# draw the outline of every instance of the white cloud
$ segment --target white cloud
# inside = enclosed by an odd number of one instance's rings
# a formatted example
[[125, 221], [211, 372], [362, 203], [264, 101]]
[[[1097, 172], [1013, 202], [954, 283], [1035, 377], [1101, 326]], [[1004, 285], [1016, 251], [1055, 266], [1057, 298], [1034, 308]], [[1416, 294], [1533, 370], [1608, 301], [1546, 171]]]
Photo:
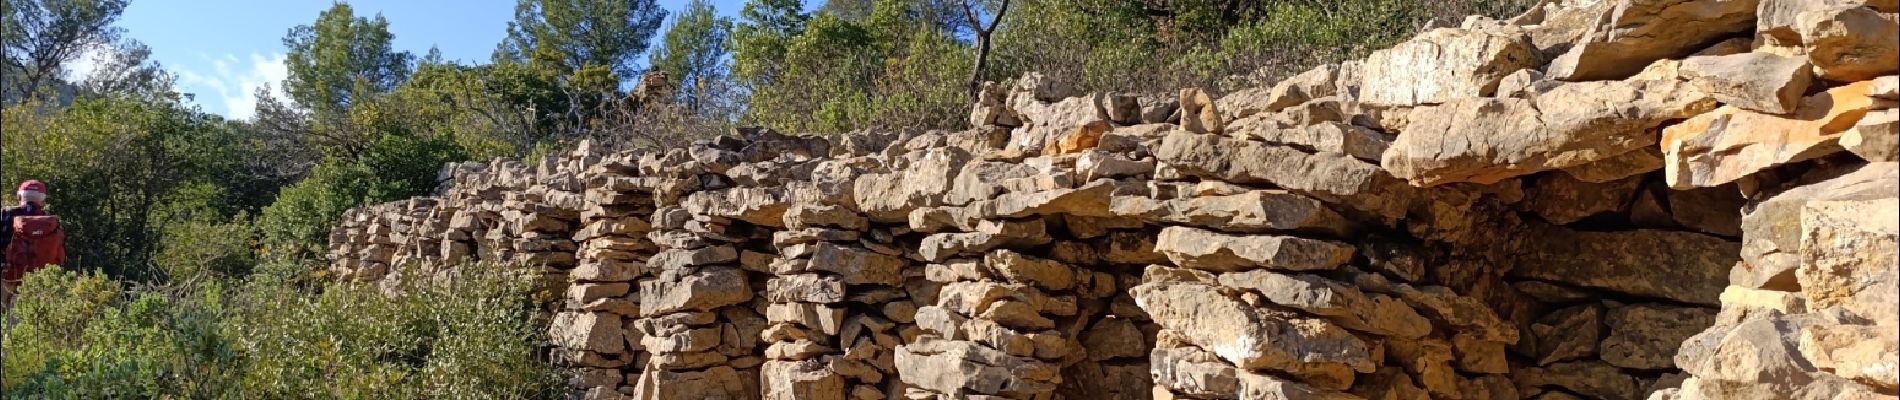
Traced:
[[177, 70], [181, 84], [187, 87], [185, 91], [196, 92], [197, 101], [214, 109], [221, 105], [225, 116], [235, 119], [249, 119], [253, 116], [257, 102], [256, 91], [263, 87], [271, 87], [271, 97], [288, 102], [281, 89], [282, 81], [288, 77], [285, 65], [285, 54], [275, 53], [268, 55], [251, 53], [246, 61], [233, 54], [228, 54], [215, 58], [205, 55], [200, 55], [209, 61], [213, 71], [208, 74], [186, 69]]
[[98, 68], [102, 64], [110, 61], [112, 57], [116, 55], [117, 49], [108, 44], [93, 44], [86, 47], [77, 58], [65, 64], [65, 79], [69, 82], [81, 82], [90, 77]]
[[100, 59], [106, 55], [95, 50], [97, 49], [88, 49], [77, 59], [69, 63], [66, 67], [66, 73], [65, 80], [72, 82], [77, 82], [82, 81], [89, 77], [97, 69], [97, 65], [103, 60]]

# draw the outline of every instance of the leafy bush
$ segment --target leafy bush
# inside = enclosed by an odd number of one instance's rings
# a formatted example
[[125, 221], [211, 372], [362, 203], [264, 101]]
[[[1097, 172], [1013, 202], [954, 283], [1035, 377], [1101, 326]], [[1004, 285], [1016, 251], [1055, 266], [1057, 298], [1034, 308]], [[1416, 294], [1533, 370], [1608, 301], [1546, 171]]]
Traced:
[[223, 204], [223, 189], [219, 186], [201, 183], [187, 186], [174, 195], [172, 201], [157, 206], [154, 214], [161, 225], [156, 253], [153, 261], [165, 278], [174, 280], [210, 277], [239, 278], [249, 275], [255, 263], [256, 234], [249, 211], [240, 211], [228, 219], [219, 207]]
[[360, 171], [350, 165], [338, 162], [325, 162], [312, 169], [310, 177], [282, 189], [275, 202], [263, 209], [255, 226], [262, 240], [259, 254], [267, 259], [282, 260], [311, 257], [320, 253], [330, 225], [338, 220], [344, 211], [362, 202], [360, 189], [353, 187], [353, 183], [366, 179]]
[[329, 232], [348, 209], [363, 205], [396, 200], [427, 193], [435, 188], [437, 173], [443, 164], [463, 159], [461, 151], [448, 137], [416, 137], [389, 134], [378, 137], [359, 158], [330, 157], [311, 170], [309, 177], [282, 190], [274, 203], [264, 208], [256, 225], [264, 247], [260, 250], [266, 259], [304, 259], [321, 254]]
[[248, 396], [262, 398], [517, 398], [544, 397], [553, 385], [552, 373], [535, 355], [543, 325], [528, 299], [529, 282], [504, 275], [499, 268], [481, 266], [465, 268], [441, 285], [407, 281], [394, 297], [368, 286], [332, 285], [320, 294], [304, 296], [283, 285], [251, 284], [232, 300], [248, 306], [236, 312], [228, 326], [243, 340], [237, 350], [242, 354], [279, 356], [251, 358], [242, 379]]
[[[31, 103], [6, 108], [0, 120], [0, 181], [9, 186], [30, 178], [45, 181], [49, 186], [48, 209], [61, 217], [68, 234], [70, 260], [73, 265], [104, 269], [115, 278], [154, 279], [158, 272], [152, 262], [161, 228], [173, 214], [162, 208], [179, 203], [216, 204], [206, 210], [221, 212], [249, 206], [256, 189], [251, 177], [236, 168], [248, 150], [220, 118], [202, 113], [169, 96], [81, 98], [67, 107], [53, 108]], [[6, 190], [9, 206], [13, 204], [12, 190]]]
[[181, 373], [201, 366], [174, 357], [180, 352], [178, 336], [166, 326], [173, 322], [170, 313], [179, 310], [157, 293], [132, 294], [121, 291], [118, 283], [98, 273], [74, 273], [54, 267], [30, 275], [23, 285], [14, 311], [19, 321], [6, 327], [4, 344], [8, 354], [4, 366], [7, 397], [71, 399], [115, 398], [153, 398], [177, 392]]
[[[1276, 1], [1176, 0], [1162, 2], [1121, 0], [1013, 0], [994, 34], [986, 79], [1001, 81], [1033, 71], [1055, 80], [1077, 84], [1082, 90], [1166, 93], [1192, 86], [1232, 90], [1228, 77], [1241, 77], [1240, 85], [1263, 85], [1320, 64], [1358, 57], [1409, 38], [1430, 21], [1455, 24], [1469, 13], [1505, 18], [1529, 7], [1531, 0], [1284, 0]], [[954, 128], [963, 125], [969, 102], [962, 88], [971, 72], [975, 41], [958, 3], [933, 0], [868, 0], [826, 3], [814, 16], [799, 13], [785, 0], [750, 0], [735, 33], [735, 77], [752, 92], [744, 120], [791, 131], [843, 132], [865, 128], [923, 127]], [[979, 13], [996, 12], [1001, 1], [978, 1]]]
[[120, 283], [97, 273], [75, 273], [54, 267], [29, 275], [13, 312], [18, 321], [4, 328], [6, 356], [0, 372], [6, 397], [68, 399], [150, 398], [411, 398], [490, 399], [553, 398], [559, 385], [553, 371], [536, 355], [543, 325], [529, 297], [529, 281], [514, 277], [493, 266], [475, 266], [447, 276], [446, 284], [411, 283], [392, 296], [370, 286], [331, 284], [312, 294], [269, 280], [233, 281], [213, 278], [190, 286], [122, 289]]

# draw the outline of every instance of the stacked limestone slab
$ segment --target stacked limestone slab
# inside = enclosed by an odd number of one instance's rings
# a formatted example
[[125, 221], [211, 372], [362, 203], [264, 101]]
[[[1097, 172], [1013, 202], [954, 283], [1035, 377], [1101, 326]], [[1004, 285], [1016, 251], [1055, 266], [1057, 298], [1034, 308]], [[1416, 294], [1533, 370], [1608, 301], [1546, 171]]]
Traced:
[[1507, 22], [1474, 17], [1457, 27], [1434, 29], [1362, 60], [1322, 66], [1275, 84], [1218, 95], [1194, 89], [1163, 96], [1086, 93], [1036, 75], [983, 88], [965, 131], [868, 132], [825, 138], [752, 130], [663, 151], [607, 153], [587, 145], [528, 166], [512, 161], [449, 166], [438, 195], [353, 210], [330, 237], [336, 277], [384, 284], [487, 260], [543, 273], [559, 298], [548, 301], [550, 359], [571, 371], [573, 394], [588, 399], [1764, 399], [1890, 398], [1898, 393], [1896, 261], [1900, 250], [1900, 163], [1896, 163], [1898, 3], [1878, 0], [1550, 0]]

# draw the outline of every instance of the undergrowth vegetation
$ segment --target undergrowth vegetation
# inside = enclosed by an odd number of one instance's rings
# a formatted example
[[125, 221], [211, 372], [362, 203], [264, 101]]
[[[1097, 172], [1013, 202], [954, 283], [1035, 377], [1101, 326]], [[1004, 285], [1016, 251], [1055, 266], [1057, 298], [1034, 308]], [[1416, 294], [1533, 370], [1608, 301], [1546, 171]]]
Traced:
[[77, 272], [51, 268], [29, 275], [13, 311], [15, 322], [4, 327], [3, 391], [7, 398], [92, 399], [133, 398], [214, 399], [421, 399], [518, 399], [558, 397], [558, 377], [536, 353], [545, 334], [531, 295], [532, 283], [495, 265], [470, 266], [435, 282], [406, 282], [392, 294], [372, 285], [326, 284], [311, 292], [282, 280], [263, 278], [240, 281], [209, 280], [165, 287], [127, 288], [97, 272]]

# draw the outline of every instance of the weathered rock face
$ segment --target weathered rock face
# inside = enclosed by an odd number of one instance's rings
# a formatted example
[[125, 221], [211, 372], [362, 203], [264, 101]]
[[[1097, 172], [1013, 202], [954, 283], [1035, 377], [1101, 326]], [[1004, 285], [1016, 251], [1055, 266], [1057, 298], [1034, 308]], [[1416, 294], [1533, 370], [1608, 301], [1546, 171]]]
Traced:
[[1459, 98], [1488, 96], [1495, 92], [1500, 81], [1507, 75], [1518, 70], [1537, 67], [1535, 49], [1523, 30], [1509, 25], [1484, 29], [1439, 28], [1422, 34], [1410, 41], [1371, 54], [1365, 63], [1364, 88], [1360, 94], [1366, 103], [1393, 106], [1407, 106], [1442, 103]]
[[1808, 60], [1766, 53], [1741, 53], [1728, 55], [1691, 57], [1683, 61], [1680, 72], [1720, 102], [1740, 108], [1773, 114], [1785, 114], [1794, 112], [1814, 78]]
[[1421, 186], [1458, 182], [1493, 183], [1509, 178], [1547, 170], [1582, 166], [1654, 145], [1656, 129], [1666, 122], [1699, 115], [1715, 107], [1713, 98], [1686, 83], [1664, 80], [1627, 80], [1560, 84], [1532, 98], [1465, 98], [1437, 106], [1415, 109], [1410, 115], [1411, 121], [1383, 157], [1381, 165], [1394, 175]]
[[1718, 1], [1676, 0], [1606, 0], [1608, 7], [1574, 10], [1596, 19], [1587, 23], [1584, 33], [1566, 52], [1556, 56], [1548, 70], [1553, 79], [1576, 81], [1621, 79], [1641, 71], [1650, 61], [1685, 56], [1722, 37], [1748, 31], [1754, 22], [1759, 0], [1722, 0]]
[[510, 160], [445, 166], [436, 195], [352, 210], [330, 236], [335, 277], [393, 289], [451, 268], [516, 268], [545, 277], [550, 359], [572, 371], [572, 397], [590, 399], [1751, 399], [1891, 397], [1900, 389], [1894, 350], [1900, 346], [1900, 165], [1895, 164], [1897, 82], [1891, 23], [1900, 3], [1857, 0], [1552, 0], [1509, 22], [1480, 19], [1432, 31], [1361, 61], [1321, 66], [1279, 83], [1218, 96], [1197, 88], [1162, 94], [1087, 93], [1032, 73], [1009, 86], [986, 84], [972, 109], [970, 130], [795, 137], [758, 129], [662, 151], [610, 152], [585, 144], [531, 166]]
[[1730, 106], [1700, 115], [1665, 129], [1661, 140], [1665, 155], [1666, 179], [1675, 188], [1706, 187], [1728, 183], [1776, 165], [1819, 157], [1840, 151], [1839, 137], [1877, 107], [1892, 108], [1893, 102], [1871, 97], [1873, 81], [1864, 81], [1831, 89], [1802, 99], [1791, 115], [1767, 114]]

